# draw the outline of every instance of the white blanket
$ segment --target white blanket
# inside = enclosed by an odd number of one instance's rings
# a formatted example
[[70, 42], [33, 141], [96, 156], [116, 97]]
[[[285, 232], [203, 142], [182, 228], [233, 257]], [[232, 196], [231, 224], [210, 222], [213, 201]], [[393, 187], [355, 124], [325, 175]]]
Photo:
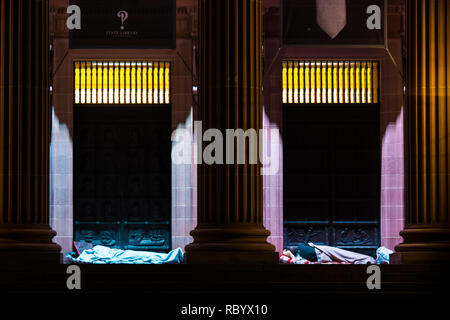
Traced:
[[355, 264], [375, 264], [376, 260], [370, 256], [334, 247], [322, 245], [316, 245], [311, 242], [310, 241], [309, 245], [315, 248], [320, 262], [325, 263], [333, 261], [340, 262], [345, 262]]
[[181, 248], [177, 248], [167, 253], [162, 253], [141, 251], [125, 250], [110, 248], [98, 245], [90, 249], [84, 250], [77, 259], [71, 258], [72, 262], [79, 263], [108, 264], [156, 264], [179, 263], [183, 263], [183, 252]]

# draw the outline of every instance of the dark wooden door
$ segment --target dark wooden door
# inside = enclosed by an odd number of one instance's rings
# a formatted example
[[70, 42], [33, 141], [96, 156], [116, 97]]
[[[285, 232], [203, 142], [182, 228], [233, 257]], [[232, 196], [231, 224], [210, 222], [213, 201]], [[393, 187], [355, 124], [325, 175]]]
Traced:
[[285, 105], [283, 109], [284, 191], [284, 238], [285, 246], [297, 244], [304, 241], [311, 241], [317, 244], [324, 244], [373, 255], [380, 244], [380, 211], [379, 207], [380, 187], [380, 171], [379, 114], [378, 105], [333, 105], [313, 105], [309, 106]]
[[135, 107], [126, 106], [114, 107], [108, 106], [102, 107], [88, 106], [75, 108], [75, 125], [74, 132], [75, 140], [74, 165], [75, 169], [74, 184], [75, 241], [86, 241], [96, 245], [101, 245], [124, 249], [162, 251], [168, 251], [171, 246], [170, 227], [171, 197], [171, 119], [170, 106], [153, 106]]

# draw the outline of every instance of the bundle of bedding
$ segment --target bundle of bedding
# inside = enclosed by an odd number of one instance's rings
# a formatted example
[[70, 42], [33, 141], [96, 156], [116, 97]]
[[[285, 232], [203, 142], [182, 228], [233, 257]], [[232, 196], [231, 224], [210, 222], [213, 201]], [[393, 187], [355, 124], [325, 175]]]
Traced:
[[[382, 246], [378, 248], [376, 252], [376, 259], [370, 256], [346, 250], [340, 248], [323, 245], [316, 245], [311, 242], [307, 244], [299, 244], [297, 248], [292, 248], [283, 250], [283, 254], [279, 256], [279, 262], [283, 264], [389, 264], [389, 256], [394, 252]], [[292, 250], [296, 253], [295, 255], [290, 251]]]
[[86, 264], [174, 264], [183, 262], [183, 252], [181, 248], [176, 248], [168, 253], [150, 252], [145, 251], [123, 250], [97, 245], [90, 249], [83, 250], [79, 256], [75, 258], [69, 254], [66, 257], [69, 263]]
[[280, 255], [279, 258], [279, 262], [282, 264], [351, 264], [347, 262], [339, 262], [335, 261], [329, 262], [311, 262], [311, 261], [298, 257], [300, 258], [291, 258], [287, 256], [284, 255]]

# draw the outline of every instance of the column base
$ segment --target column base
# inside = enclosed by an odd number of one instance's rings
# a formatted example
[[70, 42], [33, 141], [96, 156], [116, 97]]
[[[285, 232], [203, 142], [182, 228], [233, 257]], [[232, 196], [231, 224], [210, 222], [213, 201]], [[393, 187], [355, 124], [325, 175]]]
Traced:
[[200, 226], [190, 232], [191, 236], [194, 238], [194, 242], [185, 247], [185, 263], [202, 264], [273, 264], [278, 263], [279, 256], [275, 251], [275, 246], [267, 242], [267, 238], [271, 232], [260, 225], [228, 225], [224, 226]]
[[194, 252], [186, 252], [185, 257], [185, 263], [192, 264], [277, 264], [278, 262], [279, 256], [277, 252], [264, 252], [228, 251], [218, 252], [220, 251], [198, 251]]
[[450, 253], [443, 251], [439, 252], [427, 251], [416, 251], [414, 252], [397, 252], [390, 255], [389, 263], [392, 264], [450, 264]]
[[2, 225], [0, 228], [0, 265], [28, 264], [58, 264], [62, 262], [61, 247], [52, 241], [53, 238], [57, 233], [47, 225], [29, 226], [19, 225]]
[[410, 225], [400, 232], [400, 234], [403, 238], [404, 242], [396, 246], [395, 249], [396, 253], [390, 255], [390, 264], [422, 264], [445, 263], [450, 263], [450, 230], [449, 226], [417, 225]]

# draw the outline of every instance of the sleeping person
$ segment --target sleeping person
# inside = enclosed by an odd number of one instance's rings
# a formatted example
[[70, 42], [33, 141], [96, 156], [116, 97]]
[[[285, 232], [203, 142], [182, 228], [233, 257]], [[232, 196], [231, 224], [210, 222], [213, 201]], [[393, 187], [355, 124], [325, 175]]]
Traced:
[[378, 262], [373, 257], [366, 255], [334, 247], [323, 245], [316, 245], [311, 242], [307, 244], [301, 244], [296, 247], [290, 247], [287, 249], [283, 250], [283, 255], [292, 259], [293, 259], [294, 263], [300, 264], [310, 262], [327, 263], [334, 262], [354, 264], [374, 264]]

